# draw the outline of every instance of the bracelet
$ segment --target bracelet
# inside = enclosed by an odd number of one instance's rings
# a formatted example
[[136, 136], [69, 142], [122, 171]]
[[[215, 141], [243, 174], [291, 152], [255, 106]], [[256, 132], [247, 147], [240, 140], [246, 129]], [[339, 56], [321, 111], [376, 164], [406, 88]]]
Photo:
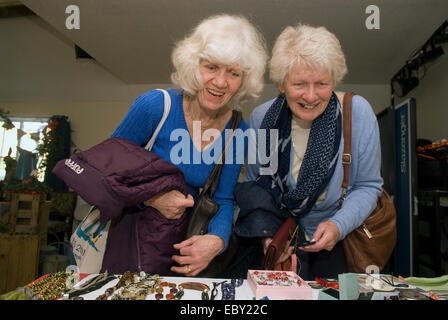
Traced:
[[[184, 289], [188, 289], [200, 291], [202, 292], [201, 297], [202, 300], [210, 300], [208, 293], [210, 290], [209, 286], [205, 284], [198, 282], [183, 282], [185, 283], [181, 283], [178, 287], [180, 291], [183, 291]], [[179, 294], [179, 299], [181, 298], [183, 294]]]
[[232, 279], [230, 283], [225, 282], [221, 284], [221, 289], [222, 295], [221, 299], [224, 300], [235, 300], [235, 295], [236, 287], [238, 287], [242, 285], [244, 280], [242, 279]]
[[161, 282], [158, 287], [158, 288], [155, 289], [156, 293], [155, 297], [157, 301], [158, 300], [161, 300], [163, 297], [163, 293], [164, 287], [168, 287], [170, 288], [170, 292], [165, 296], [166, 300], [171, 300], [175, 299], [175, 294], [179, 291], [176, 288], [177, 285], [175, 283], [165, 282]]
[[196, 290], [208, 292], [210, 289], [208, 285], [198, 282], [184, 282], [179, 285], [179, 288]]

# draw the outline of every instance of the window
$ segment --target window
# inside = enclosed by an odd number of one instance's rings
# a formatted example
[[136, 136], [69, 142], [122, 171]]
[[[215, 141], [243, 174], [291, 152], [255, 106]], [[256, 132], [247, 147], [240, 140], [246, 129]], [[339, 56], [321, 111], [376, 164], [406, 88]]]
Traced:
[[[16, 158], [17, 156], [17, 147], [19, 147], [30, 152], [37, 153], [36, 149], [38, 145], [42, 140], [44, 130], [48, 122], [48, 118], [16, 118], [10, 117], [14, 125], [14, 128], [7, 130], [2, 127], [4, 122], [0, 120], [0, 180], [4, 180], [6, 172], [5, 171], [5, 165], [3, 158], [8, 155], [10, 148], [11, 150], [11, 157]], [[39, 180], [43, 180], [43, 176], [38, 176]], [[39, 164], [35, 166], [38, 168]]]

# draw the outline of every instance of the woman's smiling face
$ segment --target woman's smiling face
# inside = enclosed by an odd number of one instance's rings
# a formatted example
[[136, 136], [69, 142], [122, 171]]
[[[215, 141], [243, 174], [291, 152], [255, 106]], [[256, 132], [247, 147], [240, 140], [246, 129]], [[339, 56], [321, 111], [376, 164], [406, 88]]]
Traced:
[[279, 91], [285, 94], [289, 106], [293, 114], [298, 118], [309, 121], [316, 119], [321, 114], [325, 111], [331, 97], [334, 88], [333, 79], [330, 73], [306, 66], [296, 66], [296, 64], [285, 78], [282, 85], [278, 85]]
[[200, 63], [200, 73], [202, 77], [203, 87], [197, 94], [200, 106], [211, 111], [214, 110], [216, 111], [227, 104], [232, 97], [234, 96], [241, 86], [243, 79], [243, 71], [236, 65], [228, 65], [211, 62], [207, 60], [202, 60]]

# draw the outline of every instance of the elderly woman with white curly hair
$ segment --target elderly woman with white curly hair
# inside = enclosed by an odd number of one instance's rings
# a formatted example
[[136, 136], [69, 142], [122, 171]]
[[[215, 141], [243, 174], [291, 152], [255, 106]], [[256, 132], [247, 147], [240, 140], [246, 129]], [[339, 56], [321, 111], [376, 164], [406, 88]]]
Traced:
[[[267, 58], [264, 39], [253, 25], [245, 17], [222, 14], [205, 19], [185, 38], [176, 44], [172, 54], [174, 69], [171, 79], [180, 89], [167, 89], [171, 99], [171, 111], [156, 139], [152, 151], [162, 158], [175, 164], [183, 173], [190, 192], [187, 197], [177, 191], [170, 191], [146, 200], [144, 204], [155, 208], [168, 219], [177, 219], [191, 210], [201, 188], [215, 165], [204, 160], [204, 154], [217, 143], [221, 143], [225, 135], [224, 130], [229, 128], [233, 108], [242, 102], [258, 96], [263, 87], [263, 79]], [[207, 234], [192, 237], [174, 246], [181, 254], [173, 256], [173, 260], [180, 265], [171, 267], [172, 271], [190, 276], [194, 276], [201, 272], [219, 254], [227, 249], [232, 229], [234, 206], [233, 190], [240, 173], [246, 150], [234, 150], [232, 161], [224, 163], [218, 186], [213, 198], [219, 205], [219, 209], [210, 222]], [[163, 94], [157, 90], [152, 90], [138, 97], [113, 135], [127, 139], [144, 146], [152, 135], [162, 115], [164, 108]], [[189, 152], [184, 154], [180, 163], [171, 159], [173, 150], [179, 146], [178, 139], [171, 140], [170, 134], [177, 129], [183, 129], [187, 134]], [[219, 131], [220, 137], [212, 136], [211, 142], [203, 133], [209, 128]], [[248, 127], [243, 119], [238, 127], [243, 130]]]
[[[278, 130], [278, 169], [270, 174], [262, 174], [261, 168], [268, 166], [259, 162], [247, 165], [245, 180], [250, 182], [236, 186], [236, 199], [247, 204], [247, 196], [239, 200], [239, 195], [245, 186], [257, 188], [255, 193], [260, 197], [270, 197], [282, 213], [287, 212], [282, 218], [293, 217], [299, 226], [302, 239], [310, 241], [296, 252], [299, 259], [303, 279], [312, 280], [317, 276], [334, 278], [348, 269], [341, 240], [361, 224], [374, 209], [382, 189], [380, 144], [377, 120], [369, 103], [362, 96], [354, 95], [352, 102], [352, 130], [350, 182], [343, 207], [338, 211], [343, 174], [342, 159], [343, 148], [342, 125], [342, 104], [344, 92], [335, 92], [335, 87], [343, 78], [347, 71], [345, 59], [341, 46], [336, 36], [323, 27], [314, 27], [301, 24], [293, 27], [289, 26], [279, 35], [273, 48], [270, 64], [270, 76], [280, 92], [278, 97], [259, 106], [250, 114], [249, 128], [266, 130], [267, 140], [262, 140], [260, 134], [256, 145], [259, 150], [262, 143], [269, 147], [270, 129]], [[278, 217], [269, 217], [265, 212], [256, 216], [239, 217], [235, 227], [240, 236], [262, 238], [262, 243], [259, 247], [258, 258], [253, 260], [259, 263], [273, 236], [284, 220]], [[293, 252], [291, 246], [289, 252], [283, 254], [277, 262], [284, 261]]]

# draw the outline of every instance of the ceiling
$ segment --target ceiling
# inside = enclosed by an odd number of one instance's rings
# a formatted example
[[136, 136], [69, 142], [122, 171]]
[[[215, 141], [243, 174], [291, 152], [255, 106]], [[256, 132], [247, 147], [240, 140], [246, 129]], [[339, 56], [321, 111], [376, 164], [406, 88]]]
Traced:
[[[288, 25], [293, 25], [299, 22], [315, 25], [323, 25], [338, 36], [346, 55], [349, 71], [344, 82], [362, 84], [388, 84], [392, 76], [400, 69], [415, 50], [419, 48], [448, 17], [448, 0], [442, 0], [243, 0], [72, 0], [24, 0], [20, 1], [65, 37], [79, 46], [97, 60], [102, 66], [127, 83], [132, 84], [155, 83], [170, 83], [169, 77], [172, 69], [170, 57], [174, 42], [180, 39], [202, 19], [212, 14], [223, 13], [242, 14], [256, 24], [265, 37], [270, 51], [277, 35]], [[80, 30], [68, 30], [64, 24], [69, 14], [65, 13], [66, 7], [72, 4], [78, 5], [80, 12]], [[366, 26], [366, 19], [371, 15], [365, 12], [370, 3], [379, 7], [380, 29], [369, 30]]]

